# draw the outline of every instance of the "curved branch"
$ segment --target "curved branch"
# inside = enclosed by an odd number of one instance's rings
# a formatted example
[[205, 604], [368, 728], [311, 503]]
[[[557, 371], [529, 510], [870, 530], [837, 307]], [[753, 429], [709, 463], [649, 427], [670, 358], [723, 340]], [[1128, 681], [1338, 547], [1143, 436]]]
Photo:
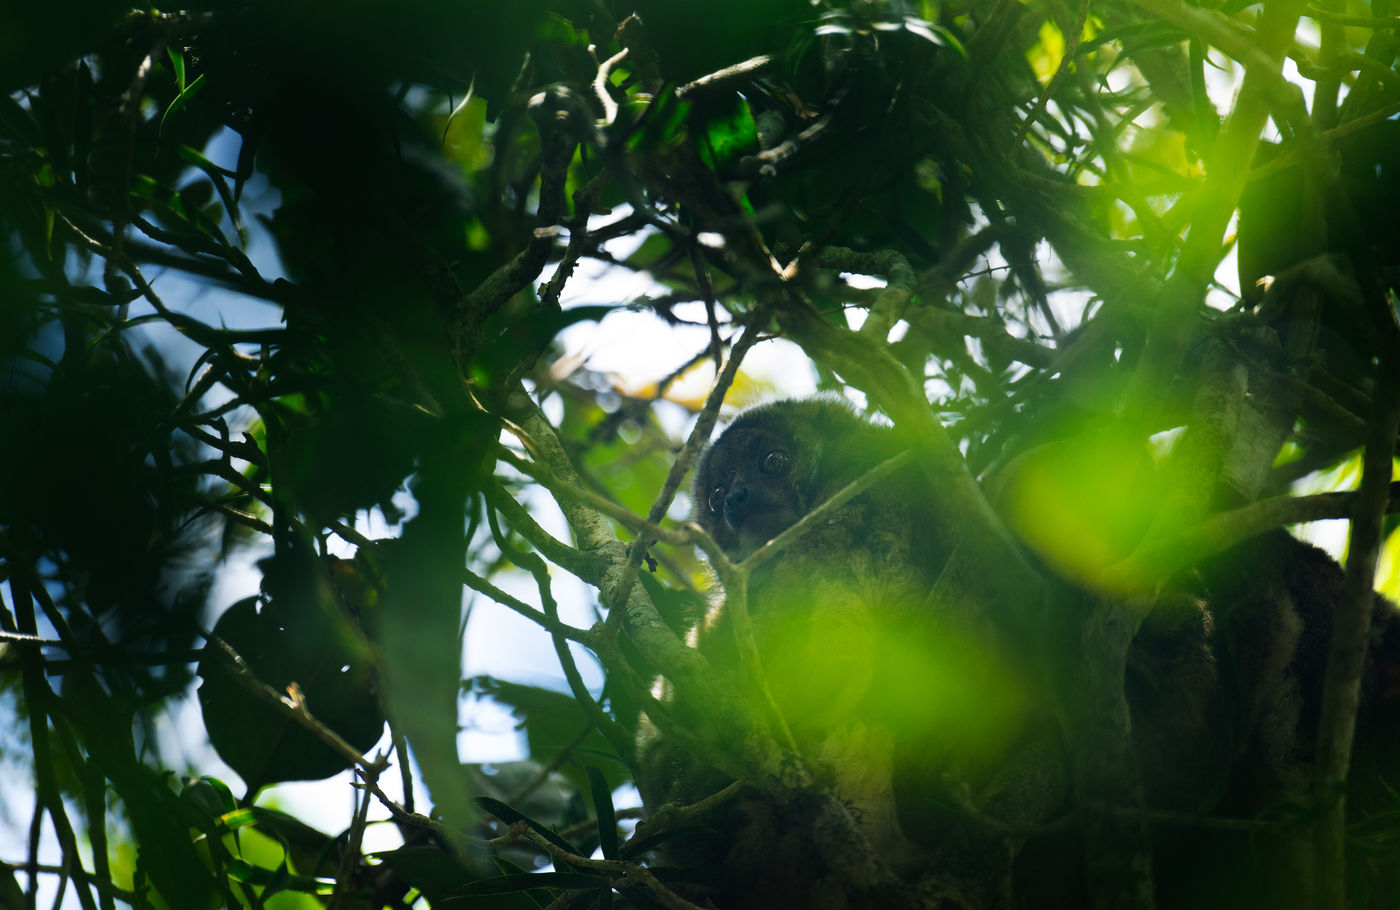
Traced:
[[[1145, 578], [1150, 584], [1168, 578], [1190, 566], [1267, 531], [1293, 524], [1329, 519], [1348, 518], [1354, 514], [1361, 494], [1358, 490], [1297, 497], [1282, 497], [1256, 502], [1231, 511], [1211, 516], [1174, 540], [1139, 550], [1105, 571], [1105, 582], [1111, 590], [1133, 588]], [[1388, 514], [1400, 513], [1400, 483], [1391, 483], [1384, 508]]]

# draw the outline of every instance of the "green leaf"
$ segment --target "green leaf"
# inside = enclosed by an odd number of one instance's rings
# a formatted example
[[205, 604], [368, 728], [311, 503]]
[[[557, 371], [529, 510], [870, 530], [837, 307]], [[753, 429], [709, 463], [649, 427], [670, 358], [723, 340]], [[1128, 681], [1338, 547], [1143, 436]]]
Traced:
[[265, 886], [261, 897], [265, 900], [278, 893], [287, 890], [295, 890], [293, 878], [285, 860], [273, 872], [271, 878]]
[[[554, 845], [573, 854], [579, 854], [580, 850], [552, 829], [521, 813], [502, 802], [493, 798], [484, 796], [474, 798], [478, 805], [509, 824], [523, 822]], [[556, 866], [567, 865], [561, 861], [556, 861]]]
[[700, 138], [698, 152], [703, 163], [713, 170], [720, 170], [743, 155], [755, 152], [758, 147], [757, 128], [749, 106], [743, 98], [737, 96], [728, 110], [707, 120], [700, 129]]
[[241, 859], [232, 859], [228, 865], [228, 876], [236, 881], [259, 886], [270, 889], [295, 891], [304, 893], [329, 895], [334, 889], [334, 882], [328, 879], [321, 879], [290, 874], [285, 863], [281, 863], [275, 871], [258, 866]]
[[618, 859], [617, 822], [610, 789], [601, 771], [592, 765], [586, 769], [596, 813], [601, 851], [606, 859]]
[[180, 48], [167, 45], [166, 50], [172, 65], [173, 72], [178, 90], [182, 92], [186, 89], [186, 75], [184, 55]]
[[341, 846], [335, 838], [282, 811], [259, 806], [251, 806], [225, 815], [221, 820], [228, 829], [247, 828], [251, 820], [252, 829], [280, 845], [295, 871], [309, 875], [334, 875]]
[[231, 831], [256, 824], [258, 819], [257, 807], [245, 807], [226, 813], [219, 818], [220, 825]]
[[465, 882], [471, 881], [474, 877], [470, 869], [455, 857], [436, 847], [422, 846], [406, 846], [392, 851], [374, 853], [373, 857], [389, 866], [409, 884], [416, 889], [435, 907], [446, 900], [450, 894], [458, 892]]
[[181, 792], [181, 798], [192, 804], [210, 818], [218, 818], [236, 809], [236, 801], [226, 784], [212, 777], [202, 777], [188, 782]]
[[961, 55], [965, 55], [965, 50], [955, 36], [947, 29], [939, 25], [915, 16], [906, 16], [903, 23], [904, 30], [910, 33], [922, 38], [939, 47], [951, 46]]
[[178, 156], [183, 160], [199, 168], [212, 177], [216, 175], [227, 177], [236, 176], [235, 172], [219, 166], [209, 159], [199, 151], [187, 145], [180, 145], [176, 151]]
[[628, 148], [635, 152], [643, 152], [665, 146], [680, 139], [684, 135], [685, 127], [692, 105], [678, 100], [675, 96], [673, 88], [668, 87], [654, 99], [647, 109], [638, 128], [627, 141]]
[[7, 864], [0, 864], [0, 906], [9, 907], [20, 907], [25, 906], [25, 897], [15, 877], [13, 868]]
[[[212, 633], [235, 650], [257, 678], [280, 693], [292, 682], [299, 686], [312, 714], [361, 752], [371, 747], [382, 733], [384, 723], [374, 686], [372, 671], [347, 630], [339, 628], [330, 610], [318, 602], [317, 587], [306, 575], [315, 571], [314, 565], [304, 565], [264, 584], [275, 589], [272, 601], [260, 608], [261, 598], [246, 598], [225, 611]], [[197, 693], [210, 739], [222, 758], [253, 788], [270, 782], [327, 778], [347, 768], [346, 759], [285, 714], [245, 688], [229, 655], [213, 640], [206, 647], [198, 669], [203, 681]]]
[[206, 76], [202, 73], [194, 82], [183, 88], [177, 96], [170, 103], [162, 117], [158, 133], [162, 133], [166, 122], [171, 116], [181, 110], [206, 86]]
[[454, 118], [468, 106], [475, 96], [475, 78], [474, 75], [463, 98], [452, 110], [449, 114], [444, 123], [442, 135], [442, 141], [445, 142], [448, 130]]

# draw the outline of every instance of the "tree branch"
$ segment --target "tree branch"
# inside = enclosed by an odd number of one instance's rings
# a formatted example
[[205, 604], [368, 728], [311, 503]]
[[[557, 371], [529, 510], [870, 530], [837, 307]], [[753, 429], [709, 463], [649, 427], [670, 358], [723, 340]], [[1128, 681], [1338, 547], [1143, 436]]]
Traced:
[[1383, 519], [1387, 511], [1397, 434], [1400, 430], [1400, 387], [1395, 380], [1400, 364], [1393, 355], [1381, 357], [1375, 372], [1375, 397], [1363, 462], [1361, 484], [1354, 501], [1355, 509], [1342, 589], [1335, 612], [1323, 690], [1314, 777], [1314, 795], [1323, 812], [1317, 830], [1315, 883], [1322, 889], [1317, 902], [1335, 910], [1346, 908], [1346, 785], [1360, 699], [1360, 681], [1365, 664], [1375, 595], [1373, 590], [1376, 562], [1383, 539]]

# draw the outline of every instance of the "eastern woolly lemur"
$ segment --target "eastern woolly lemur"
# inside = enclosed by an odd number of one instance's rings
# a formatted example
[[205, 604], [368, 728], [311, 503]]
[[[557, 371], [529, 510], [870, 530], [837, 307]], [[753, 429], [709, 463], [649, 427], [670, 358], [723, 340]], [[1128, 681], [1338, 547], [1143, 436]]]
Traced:
[[[828, 514], [750, 577], [747, 600], [765, 676], [802, 757], [815, 776], [854, 809], [871, 844], [909, 882], [928, 877], [953, 882], [949, 903], [969, 907], [1075, 907], [1089, 900], [1073, 815], [1037, 833], [1037, 824], [1074, 810], [1068, 758], [1054, 731], [1056, 707], [1022, 652], [1010, 653], [998, 637], [951, 621], [944, 567], [955, 544], [956, 522], [939, 515], [919, 469], [900, 468]], [[1300, 892], [1290, 892], [1300, 835], [1288, 830], [1250, 830], [1252, 820], [1281, 803], [1305, 804], [1331, 614], [1340, 592], [1340, 568], [1323, 554], [1277, 531], [1222, 554], [1162, 594], [1135, 639], [1123, 685], [1132, 716], [1134, 742], [1149, 806], [1175, 816], [1152, 829], [1159, 907], [1229, 907], [1264, 896], [1279, 906], [1295, 906]], [[816, 399], [769, 404], [740, 414], [702, 457], [695, 476], [695, 517], [731, 558], [739, 561], [902, 448], [897, 431], [865, 421], [839, 400]], [[693, 896], [734, 908], [864, 906], [815, 848], [803, 804], [750, 790], [705, 817], [706, 831], [670, 839], [666, 860], [722, 877]], [[1400, 624], [1392, 606], [1378, 597], [1353, 776], [1354, 809], [1384, 807], [1386, 779], [1400, 784]], [[731, 782], [651, 729], [642, 734], [636, 778], [647, 807], [695, 803]], [[755, 685], [741, 674], [725, 601], [720, 598], [692, 634], [692, 643], [742, 691]], [[664, 697], [673, 716], [702, 737], [723, 741], [725, 721], [673, 690]], [[1066, 611], [1064, 640], [1042, 643], [1044, 663], [1075, 660], [1075, 615]], [[1225, 826], [1190, 822], [1195, 815], [1231, 818]], [[1072, 582], [1060, 580], [1065, 605], [1077, 597]], [[1017, 814], [1017, 800], [1037, 810]]]
[[[926, 764], [934, 751], [949, 765], [974, 766], [971, 756], [998, 748], [1016, 731], [1023, 700], [1013, 672], [996, 662], [993, 648], [967, 640], [968, 631], [939, 627], [939, 609], [928, 601], [951, 547], [917, 466], [908, 466], [882, 478], [815, 524], [750, 577], [747, 601], [765, 677], [783, 717], [812, 773], [854, 809], [871, 844], [895, 865], [916, 860], [917, 852], [900, 831], [894, 790], [903, 765]], [[748, 410], [735, 419], [699, 460], [694, 487], [695, 519], [735, 561], [746, 557], [846, 486], [902, 450], [896, 430], [865, 421], [839, 400], [819, 398], [774, 403]], [[789, 906], [844, 906], [806, 840], [799, 809], [756, 796], [731, 803], [718, 835], [671, 847], [671, 856], [693, 866], [721, 861], [744, 906], [768, 906], [777, 894]], [[695, 802], [730, 782], [651, 732], [642, 745], [638, 783], [647, 806]], [[733, 674], [741, 690], [753, 692], [751, 680], [739, 679], [737, 651], [723, 601], [693, 633], [693, 642], [719, 671]], [[724, 736], [702, 705], [687, 705], [679, 692], [671, 698], [673, 710], [705, 735]]]

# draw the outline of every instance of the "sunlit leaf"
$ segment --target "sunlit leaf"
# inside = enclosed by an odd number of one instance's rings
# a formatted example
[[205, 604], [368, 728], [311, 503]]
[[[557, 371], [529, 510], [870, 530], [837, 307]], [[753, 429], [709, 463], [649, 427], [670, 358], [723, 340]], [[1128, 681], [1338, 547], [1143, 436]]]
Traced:
[[176, 84], [178, 90], [182, 92], [186, 89], [185, 64], [184, 53], [179, 47], [172, 45], [167, 45], [166, 52], [171, 63]]
[[176, 97], [170, 103], [162, 116], [160, 126], [162, 131], [169, 118], [183, 110], [198, 93], [203, 90], [206, 84], [206, 74], [201, 74], [194, 81], [182, 89]]

